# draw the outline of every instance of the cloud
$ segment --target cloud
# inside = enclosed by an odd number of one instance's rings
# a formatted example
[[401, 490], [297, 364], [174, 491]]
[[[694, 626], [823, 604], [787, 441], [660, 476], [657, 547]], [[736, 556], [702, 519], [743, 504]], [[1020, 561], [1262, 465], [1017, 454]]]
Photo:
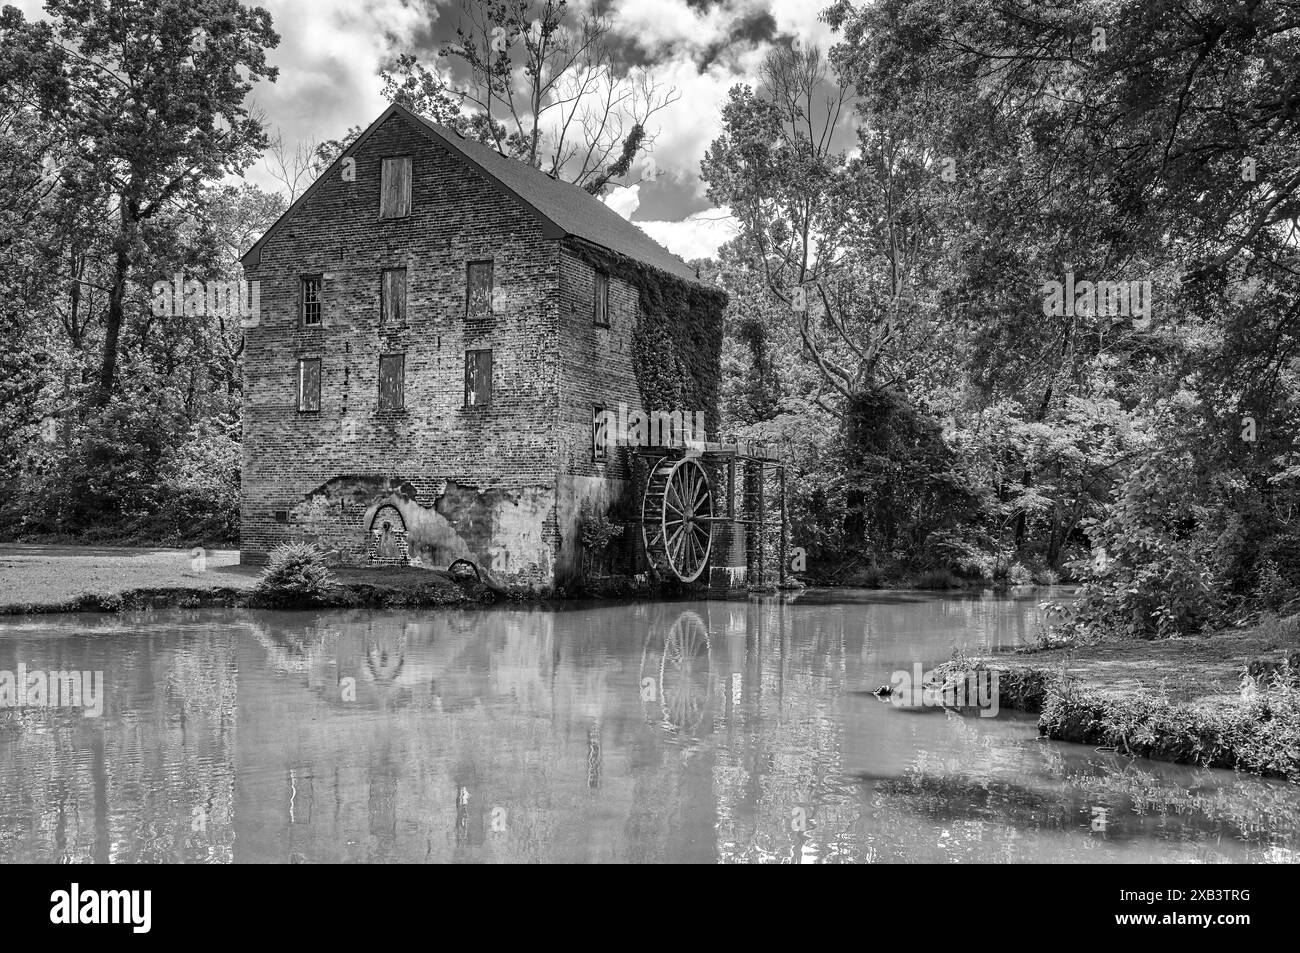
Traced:
[[[367, 125], [387, 107], [378, 75], [380, 65], [413, 43], [437, 13], [393, 0], [259, 0], [271, 14], [273, 25], [282, 38], [278, 47], [268, 53], [268, 62], [280, 68], [277, 82], [257, 84], [250, 99], [264, 112], [272, 135], [278, 128], [290, 150], [296, 142], [311, 143], [341, 137], [351, 125]], [[277, 186], [260, 163], [249, 170], [248, 178], [266, 189]]]
[[[686, 260], [715, 257], [720, 246], [735, 237], [738, 227], [727, 209], [711, 208], [691, 214], [678, 221], [652, 221], [639, 220], [634, 223], [670, 251]], [[639, 208], [641, 186], [635, 185], [628, 188], [615, 190], [604, 198], [605, 203], [628, 221]]]
[[[791, 36], [826, 49], [835, 37], [816, 17], [826, 3], [798, 0], [613, 0], [607, 7], [593, 0], [574, 0], [570, 9], [601, 10], [611, 23], [610, 41], [626, 60], [647, 68], [656, 81], [676, 88], [681, 98], [656, 116], [651, 126], [657, 133], [652, 153], [659, 177], [651, 188], [616, 189], [609, 201], [625, 216], [642, 215], [637, 224], [683, 257], [711, 254], [735, 229], [715, 220], [722, 212], [707, 207], [706, 187], [700, 178], [700, 160], [719, 131], [718, 120], [730, 88], [737, 83], [755, 84], [762, 60], [775, 43], [789, 43]], [[455, 0], [258, 0], [269, 12], [282, 41], [267, 57], [280, 70], [277, 83], [258, 83], [249, 100], [262, 113], [272, 135], [280, 132], [288, 151], [341, 136], [353, 125], [367, 125], [386, 108], [378, 72], [403, 52], [415, 52], [430, 66], [429, 52], [453, 37], [460, 7]], [[261, 162], [248, 169], [246, 178], [267, 190], [280, 187]], [[41, 0], [16, 0], [29, 17], [42, 18]]]

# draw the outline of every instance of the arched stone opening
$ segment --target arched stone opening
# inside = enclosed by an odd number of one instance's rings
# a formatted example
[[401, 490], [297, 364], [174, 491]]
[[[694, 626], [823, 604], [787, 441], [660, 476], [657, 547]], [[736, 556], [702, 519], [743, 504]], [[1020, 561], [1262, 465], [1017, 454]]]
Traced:
[[368, 560], [371, 565], [407, 566], [410, 560], [409, 547], [405, 522], [399, 510], [391, 504], [385, 504], [377, 510], [370, 526], [368, 545]]

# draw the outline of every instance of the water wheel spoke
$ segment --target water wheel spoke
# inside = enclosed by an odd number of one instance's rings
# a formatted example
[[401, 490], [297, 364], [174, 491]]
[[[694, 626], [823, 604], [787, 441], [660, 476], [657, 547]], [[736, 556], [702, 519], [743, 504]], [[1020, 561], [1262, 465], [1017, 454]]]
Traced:
[[677, 529], [667, 541], [665, 548], [670, 557], [672, 556], [672, 550], [678, 539], [683, 533], [686, 525], [684, 524]]
[[683, 513], [687, 512], [686, 504], [679, 487], [674, 483], [670, 485], [671, 497], [675, 504], [669, 503], [666, 497], [665, 504], [672, 506], [675, 511], [679, 513]]

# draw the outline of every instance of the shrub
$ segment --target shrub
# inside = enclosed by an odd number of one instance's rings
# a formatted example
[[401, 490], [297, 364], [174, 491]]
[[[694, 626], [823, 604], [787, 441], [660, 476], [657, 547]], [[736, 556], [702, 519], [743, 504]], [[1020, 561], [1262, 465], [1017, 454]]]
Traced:
[[581, 539], [584, 546], [594, 553], [603, 554], [615, 537], [622, 535], [623, 527], [613, 522], [603, 513], [584, 500], [580, 508], [579, 518]]
[[919, 589], [944, 589], [959, 588], [962, 581], [951, 572], [945, 569], [934, 569], [925, 571], [916, 576], [913, 581], [913, 587]]
[[1016, 586], [1030, 585], [1035, 581], [1032, 572], [1019, 562], [1015, 562], [1009, 567], [1006, 578], [1009, 585]]
[[275, 547], [271, 552], [266, 566], [253, 591], [254, 603], [274, 606], [315, 604], [327, 601], [334, 592], [337, 585], [335, 578], [325, 563], [324, 555], [315, 545], [304, 543], [286, 543]]
[[1249, 702], [1209, 708], [1175, 704], [1153, 697], [1112, 698], [1093, 692], [1079, 692], [1070, 697], [1060, 694], [1050, 695], [1040, 720], [1039, 731], [1048, 738], [1112, 747], [1126, 754], [1212, 767], [1233, 768], [1300, 781], [1300, 690], [1279, 684], [1253, 697]]

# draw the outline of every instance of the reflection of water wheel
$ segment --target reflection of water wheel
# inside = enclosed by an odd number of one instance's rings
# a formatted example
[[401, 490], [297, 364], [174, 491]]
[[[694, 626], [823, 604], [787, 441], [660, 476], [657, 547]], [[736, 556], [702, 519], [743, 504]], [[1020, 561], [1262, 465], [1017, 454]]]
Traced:
[[656, 574], [662, 576], [672, 575], [684, 583], [699, 579], [707, 564], [712, 544], [713, 496], [707, 473], [698, 460], [692, 458], [678, 459], [668, 457], [658, 460], [647, 481], [642, 504], [642, 532], [647, 556]]
[[665, 640], [659, 667], [658, 692], [661, 711], [666, 726], [677, 731], [694, 729], [700, 722], [709, 703], [711, 690], [711, 643], [706, 623], [694, 612], [688, 611], [680, 614], [672, 626]]

